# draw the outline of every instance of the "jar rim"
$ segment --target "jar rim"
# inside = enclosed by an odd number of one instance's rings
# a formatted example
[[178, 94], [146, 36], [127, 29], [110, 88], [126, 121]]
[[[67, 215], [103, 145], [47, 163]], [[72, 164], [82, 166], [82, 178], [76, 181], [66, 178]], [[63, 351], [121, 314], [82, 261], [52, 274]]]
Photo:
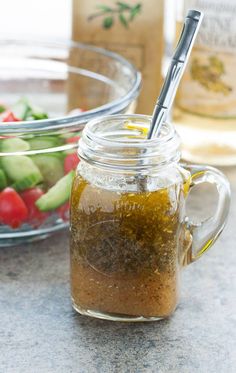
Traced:
[[[107, 137], [99, 135], [94, 131], [97, 125], [101, 125], [105, 123], [110, 121], [131, 122], [136, 119], [144, 123], [149, 124], [145, 127], [148, 129], [152, 118], [150, 115], [140, 114], [119, 114], [115, 115], [111, 115], [99, 117], [92, 120], [87, 123], [83, 131], [85, 135], [100, 141], [109, 143], [112, 140], [105, 138]], [[122, 146], [128, 145], [129, 147], [132, 142], [132, 146], [137, 143], [143, 146], [153, 144], [162, 144], [172, 139], [176, 135], [176, 131], [174, 127], [168, 122], [163, 124], [161, 132], [159, 137], [150, 139], [140, 138], [123, 138], [121, 139], [117, 138], [113, 138], [112, 141], [113, 143], [119, 146], [122, 142]], [[139, 131], [138, 127], [136, 131]]]
[[129, 115], [113, 115], [97, 118], [87, 123], [84, 129], [79, 143], [78, 154], [80, 158], [85, 160], [90, 163], [95, 163], [103, 166], [116, 168], [118, 167], [129, 168], [145, 167], [145, 168], [162, 165], [171, 162], [179, 161], [180, 157], [180, 139], [175, 129], [170, 123], [166, 123], [162, 126], [159, 137], [151, 139], [146, 138], [151, 121], [151, 116], [139, 114], [133, 114]]

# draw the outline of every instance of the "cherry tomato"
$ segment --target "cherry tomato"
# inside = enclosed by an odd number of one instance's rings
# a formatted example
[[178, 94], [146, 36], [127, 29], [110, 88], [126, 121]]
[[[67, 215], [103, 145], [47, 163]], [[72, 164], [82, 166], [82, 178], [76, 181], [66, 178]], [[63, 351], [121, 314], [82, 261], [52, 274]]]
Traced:
[[12, 227], [12, 228], [16, 228], [20, 227], [23, 222], [27, 219], [28, 215], [28, 210], [25, 204], [25, 203], [21, 197], [13, 188], [7, 187], [0, 194], [0, 221], [2, 224], [6, 224]]
[[76, 169], [77, 166], [80, 160], [79, 159], [77, 153], [72, 153], [67, 155], [64, 161], [64, 168], [65, 174], [69, 173], [72, 170]]
[[47, 218], [50, 214], [49, 213], [41, 212], [38, 208], [35, 203], [44, 193], [43, 192], [40, 188], [32, 188], [26, 190], [21, 193], [21, 196], [26, 205], [28, 209], [28, 217], [27, 222], [32, 226], [36, 228], [42, 224]]
[[61, 219], [66, 222], [67, 221], [69, 221], [69, 210], [70, 206], [69, 202], [67, 202], [61, 206], [56, 210]]
[[15, 122], [20, 121], [20, 119], [16, 117], [12, 111], [6, 111], [3, 115], [1, 121], [4, 122]]
[[76, 143], [80, 140], [80, 136], [73, 136], [75, 137], [71, 137], [67, 139], [66, 138], [66, 143], [70, 143], [68, 144], [72, 143]]

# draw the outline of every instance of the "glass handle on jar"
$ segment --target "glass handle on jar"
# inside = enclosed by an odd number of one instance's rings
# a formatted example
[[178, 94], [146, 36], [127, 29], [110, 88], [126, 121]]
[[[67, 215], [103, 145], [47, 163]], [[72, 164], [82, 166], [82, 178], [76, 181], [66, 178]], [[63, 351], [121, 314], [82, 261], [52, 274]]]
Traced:
[[216, 210], [214, 215], [198, 224], [194, 224], [187, 216], [185, 219], [186, 229], [192, 234], [192, 242], [191, 247], [185, 259], [185, 264], [188, 264], [200, 258], [205, 251], [209, 249], [216, 240], [222, 231], [225, 225], [229, 210], [230, 204], [230, 186], [228, 181], [224, 175], [215, 168], [191, 165], [184, 167], [191, 172], [191, 180], [190, 191], [195, 186], [204, 183], [214, 184], [218, 192], [218, 200]]

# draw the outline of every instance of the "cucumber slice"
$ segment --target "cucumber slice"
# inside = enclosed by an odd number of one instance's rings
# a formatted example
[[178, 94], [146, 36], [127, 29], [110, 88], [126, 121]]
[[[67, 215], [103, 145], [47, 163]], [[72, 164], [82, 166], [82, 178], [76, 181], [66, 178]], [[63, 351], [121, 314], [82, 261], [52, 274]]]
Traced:
[[6, 105], [0, 104], [0, 114], [6, 111], [8, 109], [4, 106]]
[[34, 174], [30, 174], [32, 175], [29, 175], [20, 180], [16, 181], [12, 186], [16, 191], [23, 191], [27, 189], [31, 188], [38, 184], [38, 175]]
[[63, 143], [62, 139], [59, 138], [55, 136], [42, 136], [40, 137], [35, 137], [29, 140], [28, 140], [31, 150], [35, 150], [48, 149], [56, 147], [62, 145]]
[[17, 101], [17, 102], [12, 108], [12, 110], [17, 118], [24, 120], [26, 120], [26, 119], [28, 115], [31, 111], [31, 109], [28, 100], [25, 98], [21, 98], [21, 99]]
[[42, 112], [35, 111], [31, 113], [32, 120], [37, 120], [48, 119], [48, 114], [43, 112]]
[[72, 182], [76, 171], [72, 171], [69, 173], [61, 179], [45, 194], [36, 201], [36, 204], [40, 211], [44, 212], [56, 209], [57, 208], [62, 205], [69, 199], [70, 195]]
[[5, 153], [12, 152], [22, 151], [26, 151], [30, 149], [30, 145], [25, 141], [19, 138], [10, 138], [8, 139], [2, 140], [0, 141], [0, 145], [1, 151]]
[[0, 190], [2, 190], [7, 187], [7, 179], [5, 174], [3, 170], [0, 169]]
[[58, 157], [53, 154], [38, 154], [34, 156], [32, 156], [33, 163], [34, 162], [39, 169], [43, 177], [45, 183], [47, 187], [50, 187], [56, 184], [56, 182], [64, 176], [64, 174], [63, 159], [62, 159]]
[[47, 113], [46, 113], [39, 108], [34, 105], [32, 105], [30, 101], [26, 98], [23, 97], [14, 105], [12, 109], [17, 118], [19, 118], [23, 120], [34, 120], [47, 119], [48, 117]]
[[20, 155], [16, 155], [12, 156], [6, 156], [2, 157], [1, 165], [7, 176], [11, 180], [14, 182], [22, 181], [24, 179], [33, 175], [34, 175], [35, 179], [35, 181], [34, 185], [43, 180], [42, 174], [41, 173], [39, 169], [29, 157]]

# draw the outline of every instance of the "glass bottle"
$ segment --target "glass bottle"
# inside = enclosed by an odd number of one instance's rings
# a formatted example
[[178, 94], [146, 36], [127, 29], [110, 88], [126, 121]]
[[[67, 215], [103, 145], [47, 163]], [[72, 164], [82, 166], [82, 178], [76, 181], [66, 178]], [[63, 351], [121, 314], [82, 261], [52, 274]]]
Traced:
[[[157, 320], [171, 315], [179, 302], [180, 273], [183, 266], [199, 258], [212, 244], [222, 230], [228, 213], [230, 195], [228, 182], [222, 174], [215, 169], [202, 166], [183, 167], [179, 163], [180, 156], [179, 139], [172, 125], [164, 124], [159, 139], [145, 140], [146, 133], [150, 123], [151, 117], [138, 115], [126, 116], [119, 115], [100, 118], [87, 124], [79, 144], [79, 155], [81, 159], [73, 185], [71, 199], [71, 232], [70, 237], [71, 259], [71, 289], [73, 306], [79, 313], [95, 317], [113, 320], [134, 321]], [[219, 193], [218, 204], [215, 215], [196, 226], [186, 217], [185, 208], [187, 197], [193, 186], [204, 182], [214, 183]]]
[[183, 142], [182, 154], [184, 159], [195, 162], [207, 163], [214, 165], [231, 165], [236, 164], [236, 76], [235, 72], [236, 60], [236, 26], [235, 22], [236, 4], [234, 0], [177, 0], [176, 4], [177, 8], [177, 35], [180, 30], [184, 16], [190, 8], [203, 11], [205, 15], [185, 73], [178, 91], [173, 113], [173, 119]]

